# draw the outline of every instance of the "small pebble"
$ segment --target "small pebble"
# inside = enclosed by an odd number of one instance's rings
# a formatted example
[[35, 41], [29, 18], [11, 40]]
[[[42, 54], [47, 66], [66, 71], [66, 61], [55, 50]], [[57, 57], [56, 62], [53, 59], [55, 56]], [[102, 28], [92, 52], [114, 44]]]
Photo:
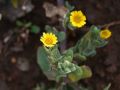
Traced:
[[20, 58], [22, 57], [18, 58], [17, 62], [17, 66], [19, 70], [24, 71], [28, 71], [30, 67], [28, 60], [25, 58]]
[[14, 64], [16, 64], [16, 58], [14, 57], [11, 58], [11, 63]]

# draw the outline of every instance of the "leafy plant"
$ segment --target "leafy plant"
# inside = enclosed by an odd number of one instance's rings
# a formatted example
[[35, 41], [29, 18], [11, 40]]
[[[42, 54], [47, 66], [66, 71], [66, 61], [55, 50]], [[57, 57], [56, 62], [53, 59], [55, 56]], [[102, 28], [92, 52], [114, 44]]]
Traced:
[[40, 27], [36, 25], [31, 23], [32, 22], [28, 22], [16, 21], [17, 28], [18, 27], [28, 29], [29, 29], [30, 32], [36, 34], [38, 34], [40, 31]]
[[[61, 52], [59, 49], [60, 46], [59, 43], [64, 41], [66, 39], [66, 35], [64, 31], [59, 31], [54, 27], [52, 27], [48, 25], [45, 26], [46, 34], [44, 31], [42, 38], [41, 36], [40, 40], [43, 44], [43, 46], [41, 46], [38, 48], [37, 57], [37, 62], [43, 72], [49, 80], [53, 80], [57, 82], [57, 83], [67, 83], [69, 84], [70, 82], [75, 83], [80, 80], [83, 79], [88, 78], [92, 76], [92, 70], [86, 65], [78, 65], [75, 60], [77, 58], [80, 62], [82, 61], [86, 61], [88, 57], [96, 55], [96, 48], [99, 48], [104, 46], [107, 45], [108, 41], [107, 38], [109, 38], [111, 34], [109, 33], [112, 33], [108, 30], [107, 32], [101, 33], [103, 30], [94, 25], [90, 27], [89, 31], [81, 38], [78, 41], [75, 46], [69, 48]], [[68, 12], [67, 12], [63, 21], [63, 27], [68, 28], [74, 30], [83, 26], [86, 22], [86, 18], [84, 14], [80, 11], [71, 11], [75, 8], [73, 7], [67, 3], [66, 2], [66, 6], [68, 7]], [[60, 87], [64, 88], [63, 87], [61, 84], [57, 89], [59, 90], [64, 90], [62, 89], [58, 89]], [[103, 36], [104, 36], [107, 35], [107, 37], [103, 38], [100, 37]], [[65, 78], [68, 81], [66, 82], [64, 81]], [[80, 21], [81, 17], [83, 19]], [[106, 87], [106, 89], [110, 87]], [[88, 89], [84, 89], [82, 90], [86, 90]], [[75, 17], [75, 21], [74, 19]]]

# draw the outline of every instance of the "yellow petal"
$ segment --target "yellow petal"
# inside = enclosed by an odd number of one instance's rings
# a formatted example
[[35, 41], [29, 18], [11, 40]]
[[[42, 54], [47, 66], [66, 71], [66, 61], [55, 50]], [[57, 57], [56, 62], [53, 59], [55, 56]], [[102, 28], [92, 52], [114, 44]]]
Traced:
[[44, 46], [49, 47], [53, 47], [58, 41], [56, 35], [52, 33], [43, 33], [43, 35], [40, 39], [40, 40], [43, 44]]

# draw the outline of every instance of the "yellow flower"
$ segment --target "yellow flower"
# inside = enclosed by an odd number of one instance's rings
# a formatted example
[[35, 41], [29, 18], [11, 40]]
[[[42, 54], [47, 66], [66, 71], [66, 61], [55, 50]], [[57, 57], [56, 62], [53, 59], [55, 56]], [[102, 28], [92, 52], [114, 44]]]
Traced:
[[53, 47], [58, 41], [57, 36], [56, 38], [55, 34], [51, 33], [43, 33], [43, 35], [40, 39], [40, 41], [45, 45], [43, 46], [49, 47]]
[[79, 28], [85, 25], [86, 23], [86, 16], [81, 12], [83, 11], [72, 11], [70, 15], [70, 21], [72, 26], [75, 27]]
[[108, 39], [112, 34], [110, 30], [106, 29], [101, 31], [100, 32], [100, 37], [103, 39]]

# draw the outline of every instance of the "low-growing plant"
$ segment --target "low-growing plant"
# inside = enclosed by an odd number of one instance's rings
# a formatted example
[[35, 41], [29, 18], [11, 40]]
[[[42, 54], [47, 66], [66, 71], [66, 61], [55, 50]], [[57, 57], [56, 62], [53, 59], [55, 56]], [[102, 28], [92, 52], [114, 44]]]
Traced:
[[40, 32], [40, 27], [36, 25], [31, 22], [19, 21], [20, 20], [16, 21], [16, 24], [17, 28], [20, 28], [28, 30], [32, 33], [37, 34]]
[[[96, 48], [100, 48], [108, 44], [108, 39], [111, 35], [111, 33], [109, 29], [107, 28], [105, 28], [101, 30], [101, 28], [94, 25], [93, 25], [90, 27], [88, 32], [81, 38], [77, 41], [76, 45], [67, 49], [63, 51], [60, 51], [60, 43], [64, 42], [64, 41], [66, 38], [66, 33], [63, 29], [63, 31], [59, 31], [54, 27], [52, 27], [48, 25], [46, 25], [45, 30], [47, 31], [42, 33], [44, 34], [40, 37], [40, 41], [44, 44], [38, 48], [37, 57], [37, 62], [41, 69], [45, 75], [49, 80], [53, 80], [57, 82], [58, 83], [58, 87], [56, 87], [56, 90], [67, 90], [69, 89], [64, 89], [64, 86], [71, 83], [75, 83], [82, 79], [90, 78], [92, 75], [92, 71], [90, 67], [86, 65], [80, 65], [75, 62], [79, 61], [80, 62], [86, 61], [87, 59], [87, 57], [94, 56], [96, 55]], [[65, 29], [69, 29], [75, 31], [73, 30], [79, 29], [85, 25], [86, 23], [86, 17], [81, 10], [73, 10], [75, 6], [71, 6], [67, 1], [66, 6], [68, 9], [68, 10], [63, 20], [63, 24], [62, 24]], [[83, 90], [88, 90], [86, 89], [80, 89]], [[77, 61], [75, 61], [76, 60], [77, 58]], [[71, 89], [72, 90], [75, 88]]]

